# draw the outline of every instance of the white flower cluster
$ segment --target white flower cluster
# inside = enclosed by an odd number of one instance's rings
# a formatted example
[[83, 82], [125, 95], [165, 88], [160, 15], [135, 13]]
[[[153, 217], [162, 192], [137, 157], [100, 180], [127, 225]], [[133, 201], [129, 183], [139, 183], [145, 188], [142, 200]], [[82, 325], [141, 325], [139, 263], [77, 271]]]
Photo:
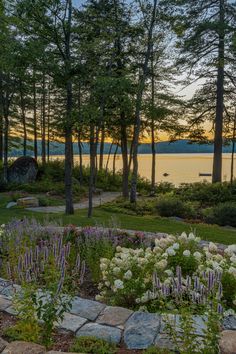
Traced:
[[[97, 296], [97, 300], [114, 299], [123, 300], [128, 299], [130, 302], [142, 304], [154, 299], [153, 288], [153, 273], [157, 274], [163, 284], [168, 286], [175, 276], [176, 268], [175, 256], [181, 264], [177, 265], [191, 264], [191, 269], [192, 275], [196, 275], [199, 277], [211, 271], [228, 272], [236, 277], [236, 245], [229, 246], [225, 251], [225, 254], [220, 254], [217, 247], [214, 243], [210, 242], [208, 246], [203, 248], [199, 246], [200, 239], [191, 232], [188, 236], [185, 232], [180, 235], [175, 236], [171, 235], [156, 240], [153, 248], [149, 247], [144, 249], [142, 248], [138, 249], [126, 248], [117, 246], [115, 255], [111, 260], [102, 258], [100, 264], [102, 276], [102, 280], [99, 285], [100, 294]], [[188, 278], [183, 277], [183, 281]]]
[[5, 224], [2, 224], [0, 227], [0, 237], [4, 234], [5, 230], [5, 226], [6, 228]]

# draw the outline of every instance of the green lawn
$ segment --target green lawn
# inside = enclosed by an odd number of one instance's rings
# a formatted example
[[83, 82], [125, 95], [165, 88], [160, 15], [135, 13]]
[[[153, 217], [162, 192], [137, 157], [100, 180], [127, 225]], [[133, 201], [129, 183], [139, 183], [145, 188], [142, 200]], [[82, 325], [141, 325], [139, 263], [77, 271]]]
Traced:
[[34, 217], [38, 219], [38, 220], [51, 221], [55, 220], [57, 223], [65, 225], [68, 224], [74, 224], [80, 226], [92, 225], [115, 226], [122, 228], [129, 229], [154, 232], [179, 233], [183, 231], [196, 231], [196, 234], [203, 239], [228, 244], [236, 243], [236, 231], [219, 227], [214, 225], [214, 226], [202, 224], [191, 224], [175, 221], [169, 219], [150, 216], [134, 216], [122, 214], [112, 213], [111, 212], [102, 210], [102, 208], [98, 208], [94, 209], [94, 218], [88, 219], [86, 215], [88, 211], [84, 210], [79, 210], [72, 216], [67, 216], [63, 214], [47, 214], [47, 215], [39, 213], [28, 212], [23, 209], [16, 208], [12, 209], [5, 209], [6, 204], [9, 199], [6, 195], [0, 193], [0, 224], [6, 223], [13, 218]]

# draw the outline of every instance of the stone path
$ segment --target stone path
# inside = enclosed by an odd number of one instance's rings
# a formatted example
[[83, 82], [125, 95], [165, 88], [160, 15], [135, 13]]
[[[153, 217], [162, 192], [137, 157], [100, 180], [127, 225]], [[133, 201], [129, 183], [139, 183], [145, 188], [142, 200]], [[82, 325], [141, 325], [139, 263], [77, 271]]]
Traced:
[[[114, 201], [116, 198], [120, 196], [120, 192], [104, 192], [98, 196], [94, 196], [93, 201], [93, 207], [97, 207], [106, 203]], [[35, 207], [25, 208], [25, 210], [36, 212], [45, 213], [63, 213], [65, 210], [65, 206], [47, 206], [45, 207]], [[83, 201], [74, 204], [74, 208], [75, 210], [82, 209], [87, 209], [88, 207], [88, 198], [87, 200]]]
[[[77, 296], [73, 299], [71, 311], [66, 313], [62, 322], [56, 325], [59, 330], [68, 331], [72, 332], [76, 337], [85, 336], [94, 336], [111, 342], [117, 344], [124, 343], [128, 349], [145, 349], [153, 345], [163, 348], [173, 349], [173, 345], [165, 329], [166, 317], [160, 314], [141, 312], [138, 311], [134, 312], [125, 308], [114, 306], [109, 306], [99, 302], [81, 298]], [[228, 345], [236, 347], [236, 316], [229, 316], [224, 319], [223, 326], [222, 339], [225, 349]], [[4, 285], [0, 288], [0, 310], [8, 313], [13, 314], [12, 301], [12, 297], [14, 289], [19, 290], [19, 286], [11, 285], [7, 286], [3, 279], [0, 279], [0, 284]], [[193, 316], [194, 325], [197, 335], [201, 337], [204, 336], [204, 331], [206, 327], [203, 316]], [[178, 331], [180, 319], [180, 315], [173, 315], [169, 314], [171, 321], [175, 323], [176, 330]], [[13, 352], [4, 350], [4, 354], [12, 353]], [[229, 351], [224, 353], [231, 353]], [[40, 354], [45, 352], [39, 352]]]

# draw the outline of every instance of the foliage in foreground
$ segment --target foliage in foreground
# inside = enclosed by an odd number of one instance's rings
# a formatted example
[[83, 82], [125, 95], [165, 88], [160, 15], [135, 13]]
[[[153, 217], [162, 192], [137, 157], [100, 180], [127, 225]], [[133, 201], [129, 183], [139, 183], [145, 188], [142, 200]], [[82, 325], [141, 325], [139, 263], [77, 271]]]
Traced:
[[71, 346], [70, 351], [73, 352], [79, 353], [100, 354], [115, 354], [117, 351], [116, 346], [104, 340], [93, 337], [90, 337], [82, 336], [78, 338], [77, 337], [73, 345]]

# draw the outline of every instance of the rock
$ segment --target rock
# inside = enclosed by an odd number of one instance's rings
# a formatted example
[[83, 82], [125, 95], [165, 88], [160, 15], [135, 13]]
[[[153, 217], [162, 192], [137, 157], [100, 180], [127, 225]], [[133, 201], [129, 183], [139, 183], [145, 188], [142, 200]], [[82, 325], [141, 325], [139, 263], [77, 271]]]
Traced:
[[55, 326], [61, 329], [74, 332], [74, 333], [86, 323], [87, 321], [86, 319], [79, 316], [68, 313], [64, 313], [64, 318], [62, 322], [58, 324]]
[[0, 337], [0, 353], [3, 351], [8, 344], [9, 343]]
[[0, 310], [4, 310], [3, 311], [10, 306], [11, 306], [11, 301], [4, 296], [0, 295]]
[[8, 182], [12, 183], [23, 184], [34, 182], [36, 178], [38, 171], [38, 165], [35, 159], [31, 157], [21, 157], [17, 159], [13, 162], [13, 163], [8, 170]]
[[85, 354], [83, 353], [77, 353], [73, 352], [73, 353], [72, 352], [68, 352], [54, 351], [50, 351], [48, 352], [47, 353], [47, 354]]
[[135, 312], [129, 319], [126, 323], [124, 334], [124, 341], [128, 348], [129, 349], [145, 349], [153, 345], [155, 339], [160, 330], [161, 324], [161, 316], [155, 314], [139, 312]]
[[42, 346], [37, 344], [20, 341], [15, 341], [8, 344], [3, 351], [2, 354], [45, 354], [46, 352], [46, 351], [45, 347]]
[[10, 202], [7, 204], [6, 209], [9, 209], [15, 206], [17, 206], [17, 202], [12, 202], [14, 201]]
[[112, 343], [116, 344], [120, 343], [121, 337], [121, 331], [119, 328], [101, 325], [96, 323], [88, 323], [83, 326], [76, 334], [77, 337], [86, 336], [97, 337], [95, 338], [103, 339]]
[[221, 333], [220, 345], [220, 349], [222, 354], [235, 354], [236, 352], [236, 331], [226, 330]]
[[72, 307], [70, 312], [73, 314], [78, 315], [91, 321], [94, 321], [105, 307], [105, 304], [102, 304], [98, 302], [81, 298], [77, 297], [75, 297], [72, 303]]
[[223, 328], [229, 330], [236, 330], [236, 316], [232, 315], [225, 317], [223, 321]]
[[18, 314], [19, 313], [15, 310], [14, 306], [10, 306], [6, 308], [5, 311], [6, 312], [11, 315], [15, 315], [14, 316]]
[[125, 308], [119, 307], [107, 306], [102, 312], [99, 316], [96, 322], [102, 324], [114, 326], [120, 326], [125, 324], [125, 323], [132, 314], [134, 312], [130, 310]]
[[39, 200], [37, 198], [33, 197], [23, 197], [25, 198], [21, 198], [17, 200], [17, 205], [20, 206], [27, 208], [30, 207], [38, 207], [39, 205]]

